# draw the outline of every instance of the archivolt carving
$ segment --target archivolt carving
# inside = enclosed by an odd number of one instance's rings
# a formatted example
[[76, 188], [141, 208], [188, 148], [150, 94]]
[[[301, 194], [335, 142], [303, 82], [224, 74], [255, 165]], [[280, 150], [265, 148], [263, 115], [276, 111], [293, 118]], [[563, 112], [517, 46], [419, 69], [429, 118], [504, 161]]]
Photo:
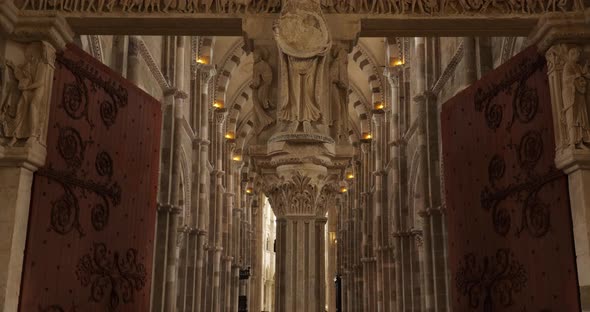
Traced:
[[[542, 0], [448, 0], [441, 3], [431, 0], [315, 0], [321, 3], [321, 7], [325, 13], [350, 14], [416, 15], [467, 14], [471, 15], [482, 14], [519, 14], [528, 15], [541, 14], [547, 12], [562, 12], [583, 10], [584, 6], [583, 0], [550, 0], [546, 2]], [[201, 13], [250, 14], [276, 13], [282, 11], [281, 0], [237, 0], [211, 1], [183, 0], [43, 0], [39, 1], [31, 0], [20, 0], [16, 3], [23, 9], [43, 11], [54, 10], [65, 12], [98, 12], [155, 13], [153, 14], [171, 13], [175, 14], [182, 13], [188, 14]]]

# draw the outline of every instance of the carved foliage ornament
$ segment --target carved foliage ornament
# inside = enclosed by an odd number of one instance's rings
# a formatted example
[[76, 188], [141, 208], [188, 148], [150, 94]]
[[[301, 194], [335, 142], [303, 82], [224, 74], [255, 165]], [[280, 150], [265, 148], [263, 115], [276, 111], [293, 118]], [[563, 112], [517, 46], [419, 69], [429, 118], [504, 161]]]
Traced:
[[[521, 14], [525, 15], [540, 14], [547, 12], [562, 12], [583, 10], [584, 6], [583, 0], [551, 0], [547, 1], [535, 0], [453, 0], [440, 3], [432, 0], [341, 0], [319, 1], [318, 8], [328, 13], [351, 14], [421, 15], [498, 14]], [[253, 14], [276, 13], [283, 9], [279, 0], [235, 0], [221, 1], [155, 0], [140, 1], [130, 0], [83, 0], [79, 1], [67, 0], [18, 0], [16, 5], [25, 10], [50, 11], [55, 10], [67, 13], [86, 12], [102, 13], [121, 12], [129, 13], [176, 14], [212, 13], [241, 14]]]
[[311, 215], [324, 216], [329, 206], [334, 204], [336, 189], [332, 183], [326, 183], [326, 181], [331, 181], [331, 179], [322, 180], [322, 181], [306, 176], [299, 172], [289, 179], [273, 177], [265, 177], [265, 179], [263, 187], [271, 205], [278, 215]]

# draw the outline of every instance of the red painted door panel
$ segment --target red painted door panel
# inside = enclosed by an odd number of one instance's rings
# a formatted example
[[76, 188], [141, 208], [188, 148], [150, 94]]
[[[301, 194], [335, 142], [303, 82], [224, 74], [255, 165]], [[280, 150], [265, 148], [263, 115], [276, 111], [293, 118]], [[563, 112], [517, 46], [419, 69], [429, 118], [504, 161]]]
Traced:
[[46, 165], [35, 174], [25, 257], [20, 306], [22, 312], [125, 311], [149, 311], [157, 193], [161, 119], [160, 103], [75, 46], [70, 47], [57, 57], [49, 121]]
[[449, 245], [449, 264], [451, 269], [452, 311], [575, 312], [580, 311], [567, 182], [567, 177], [554, 167], [555, 147], [549, 89], [545, 58], [532, 46], [443, 105], [441, 120]]

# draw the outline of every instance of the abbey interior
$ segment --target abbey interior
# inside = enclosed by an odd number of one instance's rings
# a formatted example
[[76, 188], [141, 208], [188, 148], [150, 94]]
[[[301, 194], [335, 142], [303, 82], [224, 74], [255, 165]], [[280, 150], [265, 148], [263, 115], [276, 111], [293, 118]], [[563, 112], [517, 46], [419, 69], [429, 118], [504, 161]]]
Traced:
[[584, 0], [0, 0], [0, 306], [4, 312], [327, 312], [443, 312], [565, 312], [590, 311], [590, 2]]

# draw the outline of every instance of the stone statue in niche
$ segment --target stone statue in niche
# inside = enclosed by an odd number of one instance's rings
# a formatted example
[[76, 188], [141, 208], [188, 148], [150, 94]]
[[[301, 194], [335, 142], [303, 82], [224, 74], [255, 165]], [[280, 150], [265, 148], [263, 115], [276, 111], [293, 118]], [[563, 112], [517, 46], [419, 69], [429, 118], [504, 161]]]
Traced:
[[345, 140], [348, 135], [348, 96], [349, 90], [348, 67], [348, 55], [345, 49], [339, 46], [334, 46], [332, 49], [332, 61], [330, 65], [330, 75], [329, 73], [330, 91], [331, 115], [330, 126], [332, 126], [334, 132], [335, 138], [339, 141]]
[[588, 79], [590, 79], [590, 65], [587, 61], [584, 67], [579, 64], [581, 52], [580, 48], [575, 47], [568, 50], [567, 59], [564, 65], [562, 76], [563, 100], [563, 120], [561, 121], [566, 123], [568, 131], [568, 145], [577, 148], [590, 148], [590, 119], [588, 113], [589, 96], [588, 87]]
[[259, 133], [275, 121], [267, 112], [267, 111], [274, 108], [274, 106], [271, 97], [271, 89], [273, 78], [272, 69], [268, 62], [268, 51], [262, 47], [253, 52], [253, 57], [254, 61], [253, 68], [253, 79], [250, 85], [252, 89], [253, 108], [255, 113], [256, 123], [256, 132]]
[[47, 83], [46, 79], [49, 68], [49, 62], [47, 54], [44, 47], [41, 43], [31, 43], [25, 49], [25, 62], [19, 66], [9, 61], [5, 62], [8, 68], [7, 73], [13, 79], [8, 79], [5, 93], [0, 104], [0, 135], [7, 139], [7, 145], [12, 146], [20, 139], [40, 138], [41, 134], [41, 118], [44, 110], [43, 105], [45, 98]]
[[275, 23], [274, 28], [275, 38], [279, 47], [281, 72], [280, 83], [280, 97], [281, 101], [277, 117], [285, 126], [283, 131], [292, 133], [297, 131], [301, 124], [305, 133], [318, 132], [318, 127], [326, 122], [320, 100], [324, 81], [326, 58], [331, 46], [331, 40], [326, 23], [321, 13], [320, 3], [312, 0], [288, 1], [284, 6], [280, 17]]

